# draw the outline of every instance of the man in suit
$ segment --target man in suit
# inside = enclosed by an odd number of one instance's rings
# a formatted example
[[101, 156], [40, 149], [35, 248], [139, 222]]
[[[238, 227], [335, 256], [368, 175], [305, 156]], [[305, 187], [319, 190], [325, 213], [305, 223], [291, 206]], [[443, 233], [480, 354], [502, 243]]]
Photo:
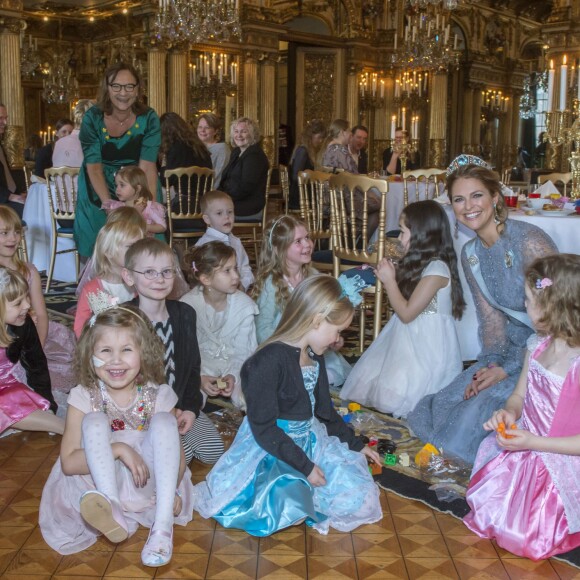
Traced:
[[360, 125], [355, 125], [352, 129], [349, 145], [349, 152], [357, 164], [359, 174], [368, 174], [368, 155], [366, 149], [368, 138], [368, 131], [367, 127]]
[[0, 104], [0, 204], [7, 205], [13, 208], [22, 219], [23, 208], [26, 197], [26, 186], [23, 172], [11, 170], [8, 164], [8, 159], [1, 143], [8, 124], [8, 113], [5, 105]]

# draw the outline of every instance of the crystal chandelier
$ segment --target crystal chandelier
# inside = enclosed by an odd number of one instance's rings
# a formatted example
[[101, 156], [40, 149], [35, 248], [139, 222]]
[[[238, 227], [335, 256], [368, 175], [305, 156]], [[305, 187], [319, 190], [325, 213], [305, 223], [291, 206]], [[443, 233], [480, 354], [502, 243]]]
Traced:
[[425, 107], [428, 103], [429, 85], [429, 72], [425, 71], [413, 69], [414, 70], [406, 70], [402, 71], [399, 77], [395, 79], [394, 102], [395, 106], [400, 107], [404, 107], [410, 110], [418, 110]]
[[155, 24], [155, 34], [158, 41], [165, 42], [172, 45], [184, 42], [197, 44], [209, 41], [221, 42], [236, 38], [241, 39], [241, 26], [239, 16], [239, 0], [159, 0], [159, 8]]
[[31, 35], [28, 36], [28, 41], [26, 42], [24, 38], [24, 34], [21, 34], [20, 39], [20, 52], [21, 58], [20, 69], [22, 78], [29, 80], [37, 75], [42, 74], [42, 60], [38, 52], [36, 41], [34, 43]]
[[228, 96], [235, 96], [237, 91], [238, 73], [238, 64], [235, 56], [224, 53], [195, 52], [191, 54], [192, 61], [189, 65], [189, 71], [193, 114], [196, 115], [202, 112], [215, 110], [219, 99]]
[[70, 54], [61, 50], [60, 45], [54, 54], [46, 77], [43, 82], [42, 98], [49, 104], [67, 104], [78, 98], [78, 83], [70, 63], [73, 58], [72, 50]]

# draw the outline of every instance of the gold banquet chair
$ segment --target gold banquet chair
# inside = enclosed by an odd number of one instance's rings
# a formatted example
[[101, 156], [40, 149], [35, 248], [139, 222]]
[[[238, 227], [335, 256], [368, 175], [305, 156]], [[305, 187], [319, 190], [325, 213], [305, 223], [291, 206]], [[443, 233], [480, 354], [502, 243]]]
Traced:
[[553, 184], [556, 185], [559, 183], [563, 184], [563, 195], [566, 196], [568, 184], [572, 183], [572, 172], [565, 173], [557, 173], [543, 174], [538, 176], [538, 184], [541, 185], [551, 180]]
[[58, 238], [73, 239], [73, 231], [77, 200], [77, 182], [80, 169], [71, 167], [61, 167], [45, 169], [45, 175], [49, 200], [51, 227], [51, 238], [50, 259], [47, 277], [45, 292], [49, 291], [53, 275], [56, 256], [67, 253], [74, 252], [75, 256], [76, 276], [77, 282], [79, 277], [79, 256], [76, 247], [64, 250], [57, 251]]
[[[174, 240], [185, 240], [185, 247], [187, 248], [188, 240], [201, 237], [205, 230], [200, 205], [202, 195], [213, 188], [214, 170], [208, 168], [196, 166], [190, 166], [165, 170], [166, 200], [169, 231], [169, 244], [172, 248]], [[177, 190], [173, 198], [169, 179], [173, 176], [177, 177]], [[186, 188], [183, 187], [186, 182]]]
[[[314, 244], [314, 252], [312, 266], [320, 271], [333, 272], [330, 220], [330, 201], [328, 191], [328, 184], [331, 174], [319, 171], [307, 170], [298, 173], [298, 179], [300, 198], [300, 218], [307, 225], [307, 229]], [[319, 261], [315, 258], [317, 252], [323, 252], [328, 250], [329, 260]]]
[[266, 229], [268, 204], [269, 198], [272, 169], [268, 168], [264, 205], [262, 211], [261, 219], [254, 221], [236, 221], [234, 224], [234, 234], [239, 237], [243, 245], [253, 247], [256, 263], [259, 255], [259, 248], [261, 244], [263, 233]]
[[299, 210], [289, 208], [290, 185], [289, 178], [289, 173], [287, 165], [280, 164], [278, 168], [279, 170], [279, 177], [283, 200], [284, 210], [284, 215], [293, 214], [299, 214]]
[[[446, 171], [438, 168], [428, 168], [426, 169], [421, 169], [405, 171], [403, 175], [404, 206], [406, 207], [409, 203], [408, 188], [409, 183], [415, 183], [415, 201], [420, 201], [420, 188], [423, 187], [424, 194], [424, 199], [432, 199], [440, 195], [440, 183], [445, 186], [446, 178]], [[433, 186], [431, 192], [430, 191], [431, 186]]]
[[[343, 173], [330, 176], [331, 223], [333, 264], [333, 273], [336, 278], [343, 271], [364, 264], [376, 265], [383, 258], [385, 251], [386, 220], [388, 185], [387, 180]], [[366, 311], [372, 309], [373, 315], [372, 340], [377, 337], [383, 325], [384, 295], [381, 281], [377, 279], [375, 286], [364, 289], [360, 312], [359, 353], [363, 353], [365, 346]], [[376, 232], [376, 242], [371, 244], [371, 237], [368, 227], [368, 198], [376, 195], [380, 196], [379, 222]], [[356, 196], [361, 196], [361, 202], [355, 203]], [[356, 210], [362, 204], [362, 212]]]

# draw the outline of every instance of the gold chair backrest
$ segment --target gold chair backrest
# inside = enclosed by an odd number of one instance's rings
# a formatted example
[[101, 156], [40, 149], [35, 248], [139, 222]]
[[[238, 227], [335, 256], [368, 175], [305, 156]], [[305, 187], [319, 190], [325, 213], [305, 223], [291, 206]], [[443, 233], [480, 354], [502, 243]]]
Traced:
[[80, 168], [68, 167], [65, 166], [57, 168], [50, 168], [45, 170], [45, 176], [47, 183], [47, 187], [49, 194], [49, 199], [52, 216], [56, 219], [63, 219], [74, 220], [77, 200], [77, 184]]
[[[214, 170], [208, 168], [196, 166], [184, 167], [165, 170], [166, 195], [166, 199], [168, 215], [175, 219], [190, 219], [195, 216], [201, 216], [200, 202], [202, 195], [213, 188], [214, 174]], [[175, 191], [175, 198], [178, 202], [172, 201], [170, 179], [173, 176], [177, 177], [177, 188]], [[185, 190], [182, 182], [186, 181], [187, 187]]]
[[279, 177], [281, 190], [283, 199], [284, 209], [285, 214], [287, 214], [289, 209], [289, 194], [290, 196], [289, 187], [289, 177], [288, 168], [286, 165], [280, 164], [278, 170], [279, 168]]
[[567, 188], [568, 184], [572, 181], [572, 172], [568, 172], [566, 173], [558, 173], [544, 174], [538, 175], [538, 182], [540, 185], [547, 182], [547, 181], [551, 181], [555, 185], [560, 181], [564, 187], [563, 192], [566, 196]]
[[428, 168], [426, 169], [420, 169], [405, 171], [403, 175], [404, 185], [404, 205], [407, 206], [409, 202], [408, 195], [408, 183], [415, 183], [415, 201], [420, 201], [421, 184], [423, 184], [424, 192], [424, 199], [438, 197], [441, 191], [440, 184], [446, 185], [446, 171], [439, 168]]
[[[384, 256], [388, 182], [383, 179], [375, 179], [364, 176], [342, 173], [329, 177], [331, 208], [331, 225], [334, 262], [334, 273], [337, 277], [341, 269], [340, 259], [345, 259], [362, 263], [376, 263]], [[370, 247], [372, 233], [368, 227], [368, 208], [370, 196], [378, 197], [380, 202], [378, 225], [376, 232], [376, 242]]]
[[330, 201], [328, 193], [328, 184], [331, 174], [319, 171], [307, 170], [298, 173], [298, 181], [300, 197], [300, 214], [301, 218], [305, 223], [312, 239], [326, 239], [330, 238]]
[[262, 214], [262, 231], [265, 231], [266, 227], [268, 210], [268, 205], [270, 189], [272, 172], [271, 166], [268, 170], [267, 175], [264, 206]]

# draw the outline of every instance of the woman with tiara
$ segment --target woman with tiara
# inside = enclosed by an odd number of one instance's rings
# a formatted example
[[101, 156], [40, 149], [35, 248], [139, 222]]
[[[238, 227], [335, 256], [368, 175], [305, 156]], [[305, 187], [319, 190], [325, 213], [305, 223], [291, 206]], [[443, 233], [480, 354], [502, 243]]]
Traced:
[[446, 387], [437, 393], [425, 396], [408, 416], [409, 427], [417, 437], [442, 449], [446, 453], [473, 463], [479, 445], [486, 435], [483, 424], [495, 410], [502, 407], [514, 388], [521, 370], [527, 341], [533, 331], [524, 304], [524, 271], [536, 258], [559, 252], [551, 238], [539, 228], [525, 222], [508, 219], [508, 212], [502, 192], [503, 185], [496, 174], [483, 160], [471, 155], [459, 155], [447, 169], [447, 188], [456, 220], [455, 228], [462, 224], [477, 234], [463, 248], [461, 261], [477, 312], [481, 350], [476, 363], [460, 374]]

